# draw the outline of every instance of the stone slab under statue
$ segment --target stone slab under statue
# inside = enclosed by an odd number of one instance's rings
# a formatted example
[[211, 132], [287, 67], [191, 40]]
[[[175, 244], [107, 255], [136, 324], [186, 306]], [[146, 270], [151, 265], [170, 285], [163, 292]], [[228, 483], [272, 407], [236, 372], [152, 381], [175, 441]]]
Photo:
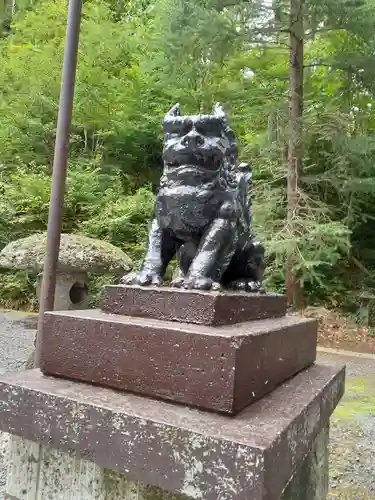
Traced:
[[176, 289], [165, 286], [161, 287], [127, 285], [107, 285], [103, 289], [100, 305], [101, 310], [107, 313], [129, 316], [149, 318], [170, 321], [184, 322], [212, 326], [222, 326], [256, 320], [281, 317], [285, 316], [287, 310], [286, 297], [280, 294], [260, 293], [240, 293], [236, 291], [203, 291], [179, 289], [177, 294]]
[[[111, 314], [98, 310], [45, 313], [43, 330], [44, 334], [41, 356], [41, 370], [46, 374], [82, 381], [215, 411], [235, 414], [251, 403], [263, 397], [289, 378], [313, 363], [316, 357], [317, 325], [315, 320], [286, 316], [221, 326], [210, 326], [149, 318], [143, 318]], [[248, 293], [249, 308], [254, 298]], [[186, 292], [172, 291], [175, 296]]]

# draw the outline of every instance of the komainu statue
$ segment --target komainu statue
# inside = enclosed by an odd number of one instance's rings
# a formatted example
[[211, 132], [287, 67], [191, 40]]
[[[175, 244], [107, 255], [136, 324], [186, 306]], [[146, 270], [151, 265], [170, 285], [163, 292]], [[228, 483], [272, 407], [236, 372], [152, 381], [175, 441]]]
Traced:
[[225, 288], [255, 292], [263, 290], [261, 284], [264, 271], [264, 248], [255, 238], [252, 232], [252, 216], [249, 192], [252, 177], [250, 164], [238, 164], [236, 138], [228, 123], [226, 114], [220, 105], [216, 103], [212, 115], [184, 116], [178, 103], [166, 115], [164, 121], [164, 147], [163, 152], [164, 168], [155, 204], [153, 221], [150, 228], [147, 254], [137, 275], [123, 277], [126, 284], [161, 285], [168, 265], [173, 258], [177, 256], [180, 272], [170, 285], [189, 289], [214, 290]]

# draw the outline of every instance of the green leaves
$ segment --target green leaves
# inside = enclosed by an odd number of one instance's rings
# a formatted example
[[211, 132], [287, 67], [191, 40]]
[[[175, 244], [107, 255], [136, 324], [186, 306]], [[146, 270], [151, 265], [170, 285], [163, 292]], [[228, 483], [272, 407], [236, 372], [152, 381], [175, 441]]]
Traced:
[[[267, 280], [271, 288], [282, 290], [287, 252], [291, 249], [296, 257], [294, 265], [311, 300], [333, 297], [337, 305], [344, 289], [375, 282], [350, 266], [352, 255], [371, 273], [375, 265], [373, 228], [375, 209], [374, 29], [375, 8], [371, 2], [342, 0], [305, 0], [305, 101], [303, 147], [298, 211], [293, 222], [298, 230], [292, 233], [286, 222], [286, 149], [289, 136], [287, 126], [289, 75], [289, 2], [281, 1], [266, 6], [263, 2], [234, 2], [230, 0], [136, 0], [121, 2], [90, 0], [84, 4], [70, 152], [70, 160], [64, 216], [64, 232], [79, 232], [107, 240], [121, 247], [135, 260], [141, 260], [147, 238], [147, 226], [161, 169], [161, 121], [166, 110], [178, 100], [188, 112], [209, 111], [214, 101], [221, 101], [228, 110], [239, 140], [241, 161], [252, 160], [254, 179], [253, 193], [255, 230], [268, 250]], [[13, 20], [13, 33], [0, 40], [0, 247], [9, 241], [46, 227], [67, 12], [67, 0], [39, 0], [30, 10], [27, 4], [20, 6]], [[22, 285], [18, 276], [4, 283], [8, 300], [16, 300], [18, 290], [24, 304], [30, 289], [31, 278]]]

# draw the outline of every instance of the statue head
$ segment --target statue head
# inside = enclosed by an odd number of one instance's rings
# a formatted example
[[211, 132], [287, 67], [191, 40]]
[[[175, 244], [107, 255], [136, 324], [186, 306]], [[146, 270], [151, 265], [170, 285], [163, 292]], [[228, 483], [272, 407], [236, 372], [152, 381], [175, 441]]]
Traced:
[[172, 171], [181, 167], [192, 166], [199, 170], [217, 172], [226, 164], [232, 162], [237, 153], [236, 140], [233, 132], [228, 125], [226, 113], [220, 104], [215, 105], [211, 115], [183, 115], [180, 107], [177, 103], [165, 116], [163, 125], [164, 129], [164, 142], [163, 157], [166, 168]]

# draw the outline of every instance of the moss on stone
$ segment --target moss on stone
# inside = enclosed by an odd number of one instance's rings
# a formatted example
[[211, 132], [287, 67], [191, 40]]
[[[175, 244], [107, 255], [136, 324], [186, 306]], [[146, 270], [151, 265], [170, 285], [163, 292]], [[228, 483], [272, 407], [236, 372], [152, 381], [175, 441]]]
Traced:
[[334, 418], [340, 420], [351, 420], [357, 415], [371, 415], [375, 414], [375, 374], [374, 376], [360, 377], [347, 380], [345, 396], [334, 412]]
[[328, 499], [345, 500], [375, 500], [375, 495], [373, 475], [373, 439], [375, 424], [373, 417], [375, 409], [375, 373], [365, 376], [347, 378], [345, 395], [333, 414], [331, 421], [331, 427], [334, 431], [331, 441], [330, 464], [331, 489]]
[[339, 488], [334, 490], [329, 493], [327, 500], [375, 500], [375, 493], [369, 492], [363, 488], [359, 487], [355, 487], [351, 488], [344, 487], [343, 489]]
[[[61, 239], [58, 270], [65, 273], [82, 272], [90, 272], [94, 273], [107, 272], [118, 274], [123, 274], [129, 272], [132, 268], [132, 261], [122, 250], [107, 242], [100, 240], [94, 239], [78, 234], [62, 234]], [[36, 272], [40, 272], [43, 268], [45, 256], [47, 236], [46, 233], [38, 233], [28, 237], [14, 241], [8, 244], [0, 253], [0, 268], [19, 270], [27, 270]]]

